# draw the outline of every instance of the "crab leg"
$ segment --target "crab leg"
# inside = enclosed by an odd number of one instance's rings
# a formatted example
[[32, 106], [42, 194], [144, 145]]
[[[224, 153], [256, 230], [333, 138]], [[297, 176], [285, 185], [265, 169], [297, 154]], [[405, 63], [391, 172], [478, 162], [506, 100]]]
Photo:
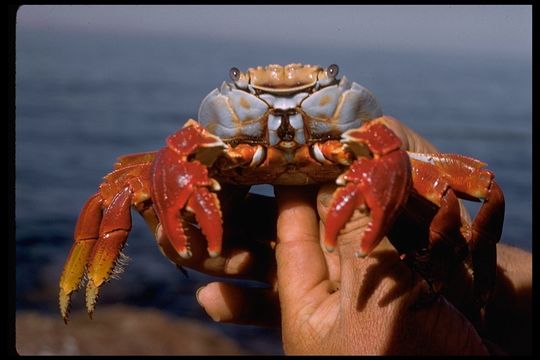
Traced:
[[[498, 185], [493, 179], [493, 174], [489, 171], [481, 168], [486, 165], [479, 161], [462, 155], [452, 154], [427, 154], [409, 153], [414, 168], [413, 175], [413, 182], [415, 190], [440, 208], [439, 213], [445, 210], [446, 205], [441, 202], [445, 195], [453, 189], [461, 197], [472, 200], [483, 199], [484, 201], [472, 225], [462, 224], [462, 233], [467, 237], [472, 255], [474, 278], [474, 290], [480, 306], [486, 303], [495, 285], [496, 267], [496, 244], [500, 239], [504, 217], [505, 205], [503, 193]], [[444, 227], [444, 222], [452, 221], [451, 218], [460, 219], [457, 215], [447, 216], [437, 214], [433, 220], [430, 229], [434, 227]], [[459, 235], [454, 235], [453, 239], [458, 239]], [[452, 232], [445, 230], [447, 234]]]
[[[208, 251], [211, 256], [216, 256], [221, 252], [222, 234], [222, 217], [219, 202], [217, 195], [209, 190], [218, 191], [220, 187], [217, 182], [209, 177], [207, 167], [202, 161], [212, 162], [220, 152], [224, 145], [218, 138], [210, 134], [194, 121], [188, 121], [182, 129], [167, 139], [168, 147], [163, 148], [158, 154], [154, 163], [153, 190], [153, 197], [156, 211], [164, 230], [172, 245], [181, 257], [188, 258], [192, 255], [189, 246], [189, 240], [184, 230], [184, 210], [193, 213], [200, 227], [208, 242]], [[198, 154], [201, 161], [196, 160]]]
[[[412, 265], [415, 270], [422, 275], [431, 286], [432, 291], [439, 292], [447, 281], [448, 277], [452, 274], [457, 264], [464, 260], [468, 253], [467, 241], [461, 232], [462, 226], [459, 201], [453, 190], [448, 186], [444, 192], [439, 194], [437, 201], [438, 208], [429, 225], [428, 239], [429, 243], [422, 243], [419, 249], [415, 249], [411, 251], [405, 251], [401, 258], [406, 262]], [[414, 243], [415, 239], [411, 239], [416, 233], [405, 233], [403, 240], [409, 243]], [[440, 178], [435, 181], [435, 185], [446, 182]], [[414, 181], [417, 179], [413, 176], [413, 187], [418, 193], [418, 189]], [[398, 239], [393, 237], [392, 241]], [[421, 187], [422, 190], [428, 187]]]
[[65, 322], [67, 322], [70, 303], [72, 293], [80, 288], [83, 282], [87, 281], [86, 294], [87, 309], [91, 317], [100, 286], [105, 282], [109, 280], [121, 255], [120, 251], [124, 245], [131, 228], [131, 218], [130, 211], [132, 204], [150, 226], [154, 229], [158, 222], [149, 200], [148, 180], [151, 161], [156, 153], [142, 153], [122, 157], [115, 166], [116, 170], [106, 175], [98, 193], [94, 194], [87, 202], [81, 211], [74, 235], [75, 241], [65, 266], [60, 282], [60, 291], [59, 296], [60, 310]]
[[[471, 226], [471, 246], [475, 283], [475, 293], [480, 302], [481, 306], [487, 302], [495, 286], [497, 261], [496, 258], [496, 244], [499, 240], [501, 236], [504, 219], [505, 205], [504, 195], [497, 183], [492, 182], [487, 192], [484, 202]], [[489, 229], [489, 232], [484, 231], [481, 229]]]
[[92, 315], [100, 288], [104, 282], [108, 281], [119, 258], [121, 250], [126, 242], [129, 233], [131, 229], [131, 212], [130, 214], [133, 193], [130, 187], [126, 185], [112, 200], [108, 207], [105, 209], [99, 232], [99, 237], [93, 248], [89, 259], [87, 272], [88, 280], [86, 288], [86, 304], [87, 310], [90, 316]]
[[[434, 162], [433, 158], [442, 158], [439, 154], [435, 155], [428, 155], [413, 153], [409, 153], [411, 163], [413, 168], [412, 175], [413, 186], [414, 190], [424, 198], [436, 205], [438, 209], [430, 224], [429, 233], [430, 248], [436, 248], [444, 245], [447, 249], [442, 251], [447, 255], [453, 253], [461, 261], [467, 254], [467, 243], [461, 231], [463, 225], [461, 218], [459, 201], [450, 183], [451, 176], [437, 167]], [[431, 160], [427, 162], [419, 160], [423, 158]]]
[[72, 293], [77, 290], [81, 284], [89, 256], [99, 236], [99, 229], [102, 218], [102, 212], [101, 208], [102, 200], [100, 194], [96, 193], [88, 199], [82, 209], [76, 225], [74, 236], [75, 242], [72, 247], [66, 261], [60, 281], [59, 301], [61, 314], [66, 324], [68, 319], [70, 302]]
[[355, 255], [362, 257], [367, 256], [381, 240], [395, 219], [401, 206], [407, 201], [410, 185], [410, 164], [406, 152], [400, 150], [401, 142], [393, 132], [382, 124], [374, 123], [368, 123], [359, 129], [351, 130], [343, 134], [343, 142], [349, 143], [351, 147], [362, 146], [365, 153], [365, 146], [372, 154], [374, 158], [360, 157], [355, 160], [347, 171], [336, 180], [337, 184], [344, 186], [335, 191], [327, 217], [324, 243], [327, 249], [331, 251], [335, 247], [337, 235], [350, 218], [355, 209], [360, 209], [367, 207], [371, 212], [372, 217], [360, 241], [359, 251]]

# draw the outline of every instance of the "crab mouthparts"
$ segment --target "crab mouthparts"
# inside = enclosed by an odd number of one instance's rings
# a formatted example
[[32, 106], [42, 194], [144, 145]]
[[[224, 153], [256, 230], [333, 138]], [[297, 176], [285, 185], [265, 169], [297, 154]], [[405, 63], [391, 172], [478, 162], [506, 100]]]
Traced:
[[296, 147], [305, 143], [304, 128], [303, 120], [301, 114], [291, 109], [287, 110], [276, 110], [271, 114], [269, 115], [268, 124], [269, 142], [271, 146], [281, 147], [288, 149]]

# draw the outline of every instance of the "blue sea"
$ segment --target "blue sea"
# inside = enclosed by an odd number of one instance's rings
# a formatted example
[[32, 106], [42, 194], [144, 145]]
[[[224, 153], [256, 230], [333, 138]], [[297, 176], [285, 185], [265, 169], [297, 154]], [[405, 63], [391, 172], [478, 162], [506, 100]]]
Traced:
[[[531, 250], [532, 243], [532, 59], [515, 58], [512, 54], [478, 55], [466, 53], [433, 53], [374, 48], [311, 48], [270, 46], [266, 44], [175, 36], [17, 29], [16, 45], [16, 310], [36, 309], [45, 312], [57, 312], [57, 284], [65, 258], [72, 243], [72, 234], [80, 208], [97, 187], [119, 155], [157, 149], [163, 146], [165, 137], [177, 129], [190, 117], [196, 117], [199, 103], [207, 93], [228, 79], [228, 70], [233, 66], [243, 69], [251, 66], [297, 62], [324, 65], [338, 63], [340, 74], [365, 86], [377, 96], [385, 113], [397, 117], [433, 142], [441, 151], [462, 153], [483, 160], [494, 173], [506, 196], [506, 214], [502, 242]], [[194, 291], [212, 278], [193, 272], [186, 278], [162, 256], [138, 214], [125, 252], [131, 259], [120, 280], [114, 280], [103, 288], [100, 304], [115, 303], [155, 307], [175, 315], [202, 320], [236, 339], [249, 350], [260, 353], [281, 353], [279, 332], [248, 326], [213, 324], [195, 300]], [[80, 292], [73, 307], [84, 308]], [[258, 192], [269, 193], [269, 187], [258, 187]]]

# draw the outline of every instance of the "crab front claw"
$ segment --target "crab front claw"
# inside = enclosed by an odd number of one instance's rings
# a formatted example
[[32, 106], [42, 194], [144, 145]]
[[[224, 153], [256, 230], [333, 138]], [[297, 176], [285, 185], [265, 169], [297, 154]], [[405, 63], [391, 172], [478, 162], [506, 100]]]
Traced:
[[376, 122], [370, 122], [357, 129], [350, 130], [343, 134], [342, 140], [357, 157], [346, 172], [336, 179], [336, 183], [341, 186], [335, 192], [326, 218], [324, 243], [327, 250], [332, 251], [335, 247], [338, 234], [349, 220], [356, 209], [363, 211], [369, 210], [371, 214], [371, 219], [360, 241], [359, 249], [355, 255], [359, 257], [365, 257], [378, 245], [395, 219], [401, 206], [406, 203], [411, 185], [410, 171], [411, 167], [407, 153], [400, 149], [401, 141], [388, 127]]
[[172, 245], [179, 255], [184, 258], [188, 258], [192, 256], [189, 240], [184, 229], [186, 212], [193, 214], [208, 242], [208, 254], [213, 257], [217, 256], [221, 250], [223, 232], [222, 227], [222, 217], [219, 201], [215, 192], [220, 190], [219, 182], [209, 177], [207, 166], [211, 165], [222, 152], [225, 145], [219, 138], [211, 134], [193, 120], [189, 120], [182, 129], [168, 138], [166, 147], [159, 151], [154, 163], [153, 194], [154, 205], [164, 231]]

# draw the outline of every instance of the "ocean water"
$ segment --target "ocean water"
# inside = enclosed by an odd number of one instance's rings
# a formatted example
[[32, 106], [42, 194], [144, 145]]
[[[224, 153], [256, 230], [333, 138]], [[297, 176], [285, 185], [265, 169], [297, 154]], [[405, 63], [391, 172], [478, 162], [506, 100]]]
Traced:
[[[166, 136], [180, 127], [186, 119], [196, 116], [199, 103], [204, 96], [228, 77], [228, 68], [235, 66], [241, 69], [258, 65], [298, 62], [325, 65], [339, 63], [340, 74], [369, 88], [381, 102], [385, 113], [397, 117], [433, 142], [441, 151], [461, 153], [482, 159], [494, 173], [506, 196], [506, 214], [502, 242], [528, 249], [532, 249], [532, 61], [504, 55], [482, 56], [418, 52], [397, 52], [390, 49], [361, 49], [278, 47], [263, 44], [165, 36], [108, 34], [18, 29], [16, 41], [16, 207], [16, 310], [29, 309], [57, 312], [57, 282], [72, 240], [72, 235], [78, 213], [88, 196], [95, 192], [102, 176], [109, 172], [118, 155], [162, 148]], [[137, 217], [125, 253], [132, 259], [121, 277], [104, 287], [99, 303], [121, 303], [155, 307], [179, 315], [211, 322], [196, 302], [193, 292], [212, 278], [191, 271], [188, 280], [160, 254], [142, 220]], [[281, 353], [277, 331], [254, 327], [214, 324], [223, 332], [240, 340], [248, 349], [262, 353]], [[82, 293], [75, 297], [74, 307], [83, 308]]]

